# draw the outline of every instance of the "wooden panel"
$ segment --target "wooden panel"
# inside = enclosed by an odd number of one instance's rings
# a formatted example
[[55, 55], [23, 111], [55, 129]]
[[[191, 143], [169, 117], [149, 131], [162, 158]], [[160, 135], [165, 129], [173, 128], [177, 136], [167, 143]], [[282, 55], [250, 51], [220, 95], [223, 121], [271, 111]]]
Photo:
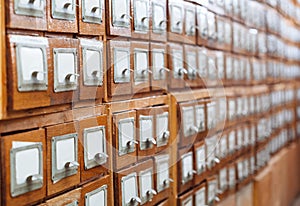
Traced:
[[[53, 182], [52, 177], [52, 164], [54, 164], [52, 158], [52, 138], [56, 136], [59, 136], [73, 133], [77, 133], [76, 130], [75, 126], [76, 126], [74, 122], [70, 123], [62, 124], [54, 126], [53, 126], [46, 128], [47, 148], [47, 195], [49, 196], [58, 193], [74, 186], [80, 183], [80, 167], [78, 167], [77, 172], [76, 174], [66, 177], [56, 182]], [[78, 161], [80, 164], [81, 160], [81, 147], [78, 147]]]
[[[246, 186], [245, 186], [240, 190], [236, 193], [236, 205], [239, 206], [252, 206], [253, 204], [253, 184], [251, 183]], [[265, 192], [266, 194], [266, 191]]]
[[265, 191], [271, 191], [271, 185], [272, 180], [271, 175], [271, 169], [269, 166], [262, 171], [254, 178], [253, 189], [254, 192], [252, 193], [254, 194], [253, 198], [254, 206], [268, 205], [273, 202], [272, 201], [271, 193]]
[[[45, 131], [42, 129], [38, 130], [35, 130], [12, 135], [6, 136], [1, 137], [1, 154], [3, 166], [3, 171], [1, 172], [3, 183], [2, 181], [3, 189], [3, 195], [4, 199], [2, 199], [4, 205], [17, 205], [30, 204], [42, 199], [46, 197], [46, 186], [47, 182], [46, 177], [46, 152]], [[43, 184], [41, 188], [15, 197], [11, 197], [11, 176], [10, 151], [13, 146], [13, 142], [31, 142], [35, 143], [38, 142], [42, 143], [43, 155], [42, 161], [43, 167]]]
[[5, 117], [7, 101], [6, 88], [6, 64], [5, 51], [7, 50], [5, 40], [5, 0], [1, 0], [0, 3], [0, 49], [2, 56], [1, 54], [0, 62], [0, 66], [1, 70], [0, 75], [0, 81], [2, 82], [0, 85], [0, 119], [3, 119], [4, 115]]

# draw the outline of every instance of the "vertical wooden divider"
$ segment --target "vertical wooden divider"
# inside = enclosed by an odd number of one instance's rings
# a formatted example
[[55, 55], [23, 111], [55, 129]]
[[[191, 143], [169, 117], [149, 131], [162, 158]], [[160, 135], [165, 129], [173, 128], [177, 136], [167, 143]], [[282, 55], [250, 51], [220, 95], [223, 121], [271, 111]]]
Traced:
[[5, 0], [0, 0], [0, 52], [0, 83], [1, 81], [0, 88], [0, 120], [4, 118], [6, 115], [6, 106], [7, 102], [6, 87], [6, 55], [5, 36], [6, 32], [5, 27]]

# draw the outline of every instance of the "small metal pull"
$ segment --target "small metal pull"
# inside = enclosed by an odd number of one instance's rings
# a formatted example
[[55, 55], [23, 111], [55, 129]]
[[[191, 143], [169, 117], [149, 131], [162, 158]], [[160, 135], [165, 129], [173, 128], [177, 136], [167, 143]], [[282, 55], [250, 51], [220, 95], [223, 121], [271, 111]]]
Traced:
[[179, 68], [178, 71], [178, 75], [181, 76], [188, 73], [188, 71], [184, 68]]
[[165, 186], [169, 184], [171, 183], [169, 182], [174, 182], [174, 180], [170, 178], [166, 179], [163, 181], [163, 183]]
[[129, 140], [127, 143], [127, 147], [129, 148], [133, 147], [134, 144], [138, 144], [138, 142], [134, 140]]
[[98, 153], [94, 156], [94, 160], [97, 162], [99, 162], [103, 161], [103, 160], [108, 158], [108, 155], [104, 153]]
[[34, 4], [35, 0], [29, 0], [28, 3], [29, 4]]
[[206, 37], [207, 35], [207, 31], [208, 29], [207, 28], [203, 28], [202, 32], [201, 33], [203, 37]]
[[165, 131], [162, 136], [163, 139], [168, 139], [170, 136], [170, 132], [169, 131]]
[[196, 174], [198, 173], [194, 170], [192, 170], [188, 172], [188, 176], [190, 177], [194, 175], [195, 174]]
[[147, 138], [145, 141], [145, 142], [150, 143], [154, 145], [158, 144], [157, 143], [155, 139], [153, 138]]
[[132, 18], [129, 14], [122, 14], [121, 17], [121, 19], [125, 19], [125, 18], [129, 19], [133, 19]]
[[142, 202], [140, 198], [138, 197], [132, 197], [130, 201], [132, 203], [141, 203]]
[[220, 159], [216, 157], [212, 160], [216, 163], [219, 164], [220, 163]]
[[70, 83], [71, 81], [71, 77], [74, 76], [75, 78], [80, 76], [80, 75], [75, 73], [73, 74], [67, 74], [65, 78], [66, 81]]
[[170, 69], [166, 68], [167, 67], [164, 67], [160, 68], [159, 72], [162, 74], [166, 71], [166, 72], [170, 72]]
[[128, 76], [128, 72], [129, 73], [134, 71], [131, 69], [125, 68], [122, 72], [123, 77], [124, 76]]
[[96, 70], [91, 73], [94, 78], [99, 78], [100, 71]]
[[97, 6], [96, 6], [92, 8], [91, 11], [93, 13], [97, 13], [95, 12], [101, 8]]
[[216, 190], [216, 193], [220, 195], [221, 194], [224, 192], [221, 190]]
[[198, 128], [195, 126], [191, 126], [190, 129], [190, 131], [196, 132], [197, 133], [198, 132]]
[[142, 19], [141, 17], [141, 22], [145, 23], [146, 20], [150, 18], [148, 17], [143, 17]]
[[73, 162], [68, 162], [65, 164], [65, 168], [68, 169], [72, 168], [73, 167], [79, 167], [79, 163], [75, 161], [71, 161]]
[[33, 80], [38, 80], [38, 74], [47, 74], [47, 72], [37, 71], [32, 72], [32, 76], [31, 74]]
[[147, 69], [143, 69], [140, 73], [143, 77], [144, 76], [148, 73], [152, 73], [153, 72]]
[[67, 2], [69, 3], [65, 3], [63, 7], [64, 9], [68, 9], [72, 4], [72, 3]]
[[151, 189], [147, 191], [147, 195], [150, 196], [157, 195], [157, 192], [153, 189]]
[[179, 25], [182, 24], [182, 21], [177, 21], [176, 24], [177, 27], [181, 26]]
[[214, 200], [217, 202], [220, 202], [220, 198], [216, 196], [215, 196]]
[[201, 165], [201, 166], [198, 170], [199, 173], [203, 172], [205, 168], [204, 165]]
[[31, 175], [26, 178], [26, 182], [31, 182], [41, 180], [43, 180], [43, 176], [38, 174], [36, 175]]
[[167, 20], [163, 20], [159, 22], [159, 28], [160, 26], [163, 30], [166, 26]]
[[190, 76], [195, 77], [197, 76], [197, 71], [194, 69], [190, 69], [189, 72], [188, 72]]

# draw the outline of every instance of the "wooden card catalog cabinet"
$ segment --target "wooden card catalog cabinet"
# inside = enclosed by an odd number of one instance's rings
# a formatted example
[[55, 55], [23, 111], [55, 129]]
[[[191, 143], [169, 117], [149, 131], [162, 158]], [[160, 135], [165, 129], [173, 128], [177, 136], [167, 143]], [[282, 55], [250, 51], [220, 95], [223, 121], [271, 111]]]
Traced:
[[136, 136], [136, 112], [134, 111], [127, 111], [129, 112], [125, 112], [114, 114], [113, 117], [113, 133], [112, 137], [114, 150], [115, 154], [114, 155], [115, 159], [113, 160], [114, 164], [114, 168], [119, 169], [128, 165], [135, 163], [137, 160], [136, 153], [137, 147], [139, 147]]
[[106, 131], [108, 131], [107, 124], [107, 115], [103, 115], [93, 118], [85, 119], [79, 121], [79, 139], [81, 144], [79, 145], [82, 154], [80, 155], [82, 156], [80, 164], [81, 166], [81, 182], [92, 178], [100, 175], [107, 172], [110, 168], [109, 162], [112, 157], [111, 152], [111, 143], [110, 134]]
[[47, 30], [46, 9], [46, 0], [31, 1], [17, 0], [9, 0], [7, 3], [7, 12], [6, 16], [7, 16], [6, 26], [9, 28], [27, 29], [38, 30], [44, 31]]
[[122, 41], [114, 41], [110, 40], [107, 44], [108, 44], [108, 62], [107, 66], [108, 66], [107, 70], [108, 90], [108, 97], [123, 95], [127, 95], [132, 93], [132, 86], [133, 76], [131, 60], [131, 46], [130, 42]]
[[196, 39], [197, 35], [196, 34], [197, 30], [196, 19], [196, 6], [193, 4], [189, 2], [185, 2], [184, 5], [184, 38], [183, 36], [185, 43], [192, 44], [196, 44]]
[[44, 151], [46, 151], [45, 134], [43, 129], [5, 136], [2, 137], [3, 150], [1, 150], [2, 161], [6, 169], [2, 174], [4, 194], [4, 205], [30, 204], [46, 197], [46, 155]]
[[177, 163], [178, 167], [178, 193], [180, 194], [185, 191], [189, 189], [193, 186], [193, 183], [194, 175], [198, 173], [196, 172], [198, 171], [194, 170], [194, 162], [193, 153], [191, 150], [189, 153], [187, 148], [179, 150], [179, 155], [180, 161]]
[[195, 206], [200, 206], [207, 205], [207, 203], [206, 196], [207, 198], [206, 189], [206, 182], [203, 183], [194, 189], [194, 196], [195, 202]]
[[121, 36], [130, 37], [131, 35], [131, 21], [132, 17], [130, 11], [130, 0], [105, 0], [106, 10], [107, 10], [106, 15], [106, 24], [107, 34], [110, 36]]
[[197, 43], [199, 45], [207, 45], [208, 37], [208, 19], [207, 15], [208, 11], [207, 9], [201, 6], [197, 6], [196, 11], [197, 9], [197, 30], [198, 28]]
[[172, 41], [183, 42], [184, 40], [183, 36], [184, 32], [184, 9], [184, 5], [182, 1], [178, 0], [172, 0], [168, 1], [168, 3], [169, 8], [168, 11], [168, 30], [169, 34], [168, 36], [168, 40]]
[[176, 89], [183, 88], [185, 87], [185, 83], [184, 78], [187, 73], [186, 67], [185, 69], [184, 66], [184, 59], [183, 46], [180, 44], [175, 44], [172, 43], [168, 44], [168, 59], [169, 63], [168, 63], [170, 71], [170, 75], [169, 86], [170, 89]]
[[30, 109], [33, 108], [48, 106], [50, 105], [50, 90], [48, 79], [49, 47], [47, 38], [41, 37], [35, 37], [16, 35], [8, 35], [8, 44], [9, 48], [8, 63], [8, 87], [9, 91], [8, 98], [10, 102], [9, 109], [14, 110]]
[[157, 192], [156, 200], [158, 201], [164, 199], [168, 197], [170, 189], [172, 185], [171, 185], [173, 181], [170, 177], [170, 165], [169, 161], [170, 157], [168, 154], [163, 154], [165, 155], [160, 155], [154, 156], [154, 183], [155, 187], [154, 187]]
[[131, 16], [133, 19], [131, 38], [143, 39], [148, 40], [150, 36], [150, 0], [131, 0]]
[[170, 133], [171, 121], [170, 117], [169, 108], [168, 106], [160, 106], [158, 107], [153, 107], [152, 110], [154, 110], [155, 116], [154, 123], [155, 121], [154, 132], [155, 138], [157, 143], [156, 146], [156, 153], [158, 153], [164, 151], [168, 149], [170, 144]]
[[195, 184], [201, 183], [204, 179], [206, 170], [206, 154], [205, 145], [203, 141], [202, 142], [198, 142], [194, 144], [194, 167], [197, 173], [196, 172], [195, 179]]
[[178, 198], [178, 205], [181, 206], [193, 206], [194, 204], [194, 202], [193, 191], [190, 191], [182, 195]]
[[51, 97], [51, 105], [63, 104], [73, 102], [78, 100], [78, 88], [79, 82], [78, 61], [78, 40], [69, 38], [58, 38], [49, 38], [50, 51], [50, 55], [51, 61], [50, 68], [52, 72], [50, 73]]
[[150, 0], [150, 7], [151, 12], [150, 17], [151, 15], [150, 28], [150, 38], [151, 40], [165, 42], [167, 39], [167, 5], [166, 0]]
[[48, 176], [47, 181], [47, 187], [48, 195], [52, 195], [59, 192], [76, 185], [80, 183], [80, 172], [81, 152], [79, 151], [80, 147], [78, 145], [78, 135], [75, 129], [75, 122], [51, 126], [46, 128], [47, 140], [47, 163], [50, 163], [47, 166], [47, 172]]
[[144, 204], [153, 198], [156, 192], [154, 189], [154, 180], [152, 171], [153, 167], [153, 163], [151, 159], [142, 163], [137, 164], [127, 169], [121, 170], [117, 173], [115, 173], [114, 181], [115, 187], [114, 191], [115, 197], [114, 201], [116, 205], [128, 206], [135, 205]]
[[137, 151], [137, 155], [139, 160], [151, 156], [155, 153], [156, 149], [157, 141], [155, 137], [154, 131], [155, 123], [154, 115], [154, 111], [151, 110], [151, 108], [147, 108], [143, 109], [138, 109], [137, 112], [137, 138], [139, 142], [139, 146]]
[[181, 147], [184, 146], [194, 143], [194, 142], [196, 139], [198, 131], [198, 128], [196, 124], [195, 117], [195, 111], [194, 109], [195, 103], [181, 103], [179, 106], [180, 120], [178, 127], [179, 126], [178, 130], [181, 131], [180, 140], [179, 139], [179, 144]]
[[149, 66], [149, 43], [147, 42], [142, 42], [132, 41], [131, 44], [131, 50], [132, 56], [131, 56], [133, 64], [133, 73], [134, 73], [133, 77], [133, 81], [132, 85], [134, 94], [138, 93], [149, 92], [150, 90], [150, 73], [152, 73], [151, 69]]
[[48, 3], [47, 8], [47, 30], [50, 32], [58, 32], [77, 33], [78, 31], [78, 21], [77, 2], [74, 0], [48, 0], [47, 3]]
[[81, 0], [77, 3], [79, 3], [79, 32], [80, 34], [89, 35], [105, 35], [105, 9], [104, 0]]
[[84, 201], [86, 206], [97, 206], [95, 205], [105, 206], [112, 205], [113, 203], [112, 191], [113, 187], [110, 176], [109, 177], [108, 175], [103, 177], [85, 185], [82, 187], [81, 196], [81, 200]]
[[198, 67], [198, 61], [197, 52], [198, 48], [195, 46], [184, 45], [184, 53], [185, 57], [184, 61], [185, 67], [187, 71], [187, 75], [185, 77], [187, 86], [190, 87], [197, 87], [199, 82]]
[[104, 60], [105, 58], [103, 48], [103, 42], [96, 40], [80, 39], [80, 45], [79, 49], [80, 57], [80, 91], [79, 98], [82, 100], [88, 99], [97, 100], [101, 100], [104, 96], [104, 75], [105, 69]]
[[150, 73], [151, 81], [151, 91], [162, 90], [166, 91], [167, 90], [169, 75], [170, 70], [167, 68], [168, 64], [167, 53], [167, 48], [165, 44], [155, 43], [150, 43], [150, 65], [149, 65], [152, 70], [152, 73]]

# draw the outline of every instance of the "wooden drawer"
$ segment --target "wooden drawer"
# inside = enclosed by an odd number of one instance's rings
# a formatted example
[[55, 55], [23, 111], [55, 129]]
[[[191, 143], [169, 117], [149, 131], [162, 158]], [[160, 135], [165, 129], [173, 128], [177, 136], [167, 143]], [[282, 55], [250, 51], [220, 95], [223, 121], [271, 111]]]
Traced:
[[208, 50], [204, 47], [198, 47], [198, 72], [197, 70], [200, 79], [199, 83], [199, 87], [205, 87], [206, 85], [205, 81], [208, 77]]
[[215, 168], [220, 162], [219, 158], [217, 156], [217, 151], [216, 147], [218, 143], [218, 140], [217, 135], [215, 135], [211, 137], [205, 139], [206, 157], [206, 165], [208, 170], [214, 170]]
[[169, 78], [169, 73], [170, 71], [168, 67], [167, 51], [167, 47], [165, 44], [161, 43], [150, 43], [150, 68], [152, 68], [152, 73], [150, 74], [151, 80], [151, 91], [163, 90], [166, 91], [167, 89]]
[[50, 56], [51, 62], [49, 66], [50, 70], [50, 83], [51, 91], [50, 95], [51, 99], [51, 105], [55, 105], [59, 104], [70, 103], [78, 100], [79, 71], [78, 66], [79, 55], [78, 54], [78, 40], [76, 39], [66, 38], [52, 37], [47, 40], [49, 40], [50, 52]]
[[207, 195], [207, 184], [208, 183], [204, 182], [202, 183], [198, 186], [195, 188], [194, 189], [194, 196], [195, 204], [196, 206], [207, 205], [207, 199], [206, 201]]
[[197, 53], [198, 49], [196, 46], [185, 45], [184, 48], [184, 69], [185, 67], [187, 71], [187, 75], [185, 75], [185, 78], [187, 87], [191, 88], [192, 87], [197, 87], [199, 84], [200, 83], [199, 76], [197, 69], [199, 68], [198, 59]]
[[80, 41], [79, 51], [80, 61], [80, 92], [79, 96], [80, 100], [84, 100], [89, 99], [102, 101], [105, 95], [104, 93], [104, 89], [106, 81], [105, 82], [106, 64], [105, 48], [103, 42], [95, 39], [85, 39], [81, 38]]
[[80, 0], [78, 1], [79, 5], [79, 34], [88, 35], [105, 35], [105, 9], [104, 0], [100, 0], [92, 2], [85, 0]]
[[131, 37], [133, 38], [140, 39], [149, 40], [150, 36], [150, 0], [131, 0], [131, 11], [132, 23], [133, 21], [131, 28]]
[[49, 47], [47, 38], [41, 37], [35, 37], [19, 35], [8, 35], [8, 53], [7, 58], [8, 64], [8, 87], [9, 95], [8, 93], [9, 109], [12, 110], [19, 110], [50, 106], [50, 94], [51, 86], [49, 86], [49, 77], [52, 70], [48, 71], [48, 65], [51, 65], [49, 57]]
[[169, 43], [168, 46], [168, 58], [169, 64], [168, 62], [168, 67], [170, 70], [169, 88], [172, 89], [180, 89], [185, 87], [185, 83], [184, 78], [187, 73], [186, 67], [185, 69], [184, 66], [184, 56], [183, 47], [181, 44], [177, 44]]
[[160, 155], [154, 156], [154, 180], [155, 190], [157, 191], [157, 195], [155, 197], [154, 202], [158, 202], [164, 199], [169, 197], [170, 193], [170, 189], [172, 186], [173, 181], [170, 177], [170, 160], [169, 162], [170, 157], [169, 154], [164, 154]]
[[76, 131], [74, 122], [51, 126], [46, 129], [47, 143], [47, 194], [49, 196], [55, 194], [72, 187], [80, 183], [80, 172], [81, 152], [81, 148], [78, 144], [78, 134]]
[[15, 134], [1, 137], [1, 141], [3, 150], [1, 150], [3, 166], [5, 169], [2, 174], [3, 194], [3, 205], [10, 205], [31, 204], [40, 200], [46, 197], [46, 154], [45, 131], [41, 129], [32, 131]]
[[7, 10], [6, 19], [6, 26], [9, 28], [25, 29], [38, 30], [44, 31], [47, 30], [46, 10], [47, 4], [46, 0], [42, 0], [31, 2], [27, 2], [25, 3], [21, 1], [8, 0], [6, 6], [6, 12]]
[[131, 7], [130, 0], [105, 0], [106, 10], [106, 23], [107, 35], [112, 36], [121, 36], [130, 37], [131, 35], [131, 23], [132, 25], [131, 18]]
[[205, 145], [203, 141], [201, 141], [196, 143], [195, 143], [193, 147], [194, 159], [194, 167], [196, 171], [194, 183], [196, 185], [200, 184], [205, 178], [207, 172], [206, 167], [206, 152]]
[[178, 194], [181, 194], [186, 191], [192, 188], [192, 187], [194, 183], [194, 175], [198, 172], [194, 169], [194, 165], [193, 150], [192, 152], [190, 148], [185, 148], [178, 151], [179, 158], [178, 156], [179, 160], [177, 163], [178, 173], [177, 171], [178, 179]]
[[127, 111], [129, 112], [125, 112], [114, 114], [113, 117], [113, 132], [112, 136], [114, 151], [114, 161], [113, 159], [115, 169], [120, 169], [136, 162], [137, 160], [137, 147], [139, 147], [136, 136], [136, 112], [134, 111]]
[[126, 95], [132, 94], [133, 70], [133, 66], [131, 54], [131, 46], [130, 42], [122, 41], [116, 41], [110, 40], [107, 44], [108, 61], [107, 66], [108, 66], [107, 70], [108, 92], [109, 97], [115, 96]]
[[152, 73], [152, 69], [149, 66], [149, 60], [150, 62], [149, 55], [149, 43], [147, 42], [142, 42], [134, 41], [132, 42], [131, 43], [131, 53], [132, 53], [131, 57], [131, 61], [133, 65], [133, 81], [132, 85], [134, 94], [141, 93], [149, 92], [150, 90], [150, 74]]
[[155, 116], [154, 120], [155, 122], [154, 133], [157, 144], [156, 145], [156, 153], [160, 153], [166, 151], [168, 151], [168, 149], [171, 143], [170, 136], [170, 130], [172, 122], [170, 118], [170, 115], [169, 106], [166, 105], [164, 106], [153, 107], [152, 110], [154, 112]]
[[216, 202], [220, 201], [217, 195], [218, 186], [218, 182], [216, 174], [215, 176], [214, 176], [207, 178], [207, 201], [208, 205], [214, 205], [215, 203]]
[[167, 1], [165, 0], [150, 0], [150, 12], [151, 10], [150, 17], [150, 39], [153, 41], [158, 41], [165, 42], [167, 39]]
[[197, 44], [202, 46], [203, 45], [207, 45], [208, 43], [208, 17], [207, 19], [208, 10], [202, 6], [198, 6], [196, 7], [197, 13], [197, 26], [198, 30], [197, 37]]
[[188, 44], [196, 44], [196, 39], [197, 37], [196, 32], [197, 34], [196, 16], [196, 8], [195, 4], [188, 2], [184, 2], [184, 19], [183, 30], [183, 34], [184, 42]]
[[99, 205], [97, 204], [104, 205], [113, 205], [113, 196], [112, 198], [113, 185], [111, 181], [111, 177], [108, 175], [103, 177], [85, 185], [82, 187], [81, 196], [81, 206], [88, 205]]
[[92, 118], [81, 120], [78, 123], [80, 145], [79, 145], [81, 153], [82, 158], [80, 163], [81, 167], [81, 183], [87, 180], [106, 173], [110, 170], [110, 164], [112, 156], [111, 147], [111, 137], [108, 131], [107, 116], [103, 115]]
[[[152, 192], [154, 183], [153, 172], [153, 160], [149, 160], [142, 163], [137, 164], [127, 169], [122, 170], [115, 174], [114, 178], [115, 180], [114, 190], [115, 192], [115, 205], [123, 205], [138, 204], [138, 203], [142, 204], [149, 205], [148, 201], [152, 199], [154, 194]], [[146, 184], [144, 183], [149, 182]]]
[[168, 1], [168, 39], [169, 41], [184, 42], [184, 37], [183, 39], [184, 31], [184, 19], [185, 21], [184, 12], [184, 5], [183, 1], [177, 0], [172, 0]]
[[46, 0], [47, 2], [47, 30], [50, 32], [59, 32], [74, 33], [78, 33], [78, 21], [77, 2], [74, 0], [58, 0], [60, 1], [52, 0]]
[[220, 199], [224, 199], [225, 196], [228, 188], [228, 170], [226, 166], [222, 168], [220, 168], [218, 175], [218, 185], [219, 197]]
[[81, 188], [79, 188], [77, 189], [66, 193], [52, 199], [47, 200], [46, 203], [39, 205], [42, 206], [64, 206], [68, 205], [73, 206], [81, 205], [83, 200], [81, 198]]
[[190, 191], [178, 197], [178, 205], [183, 206], [193, 206], [194, 204], [194, 202], [193, 191]]

